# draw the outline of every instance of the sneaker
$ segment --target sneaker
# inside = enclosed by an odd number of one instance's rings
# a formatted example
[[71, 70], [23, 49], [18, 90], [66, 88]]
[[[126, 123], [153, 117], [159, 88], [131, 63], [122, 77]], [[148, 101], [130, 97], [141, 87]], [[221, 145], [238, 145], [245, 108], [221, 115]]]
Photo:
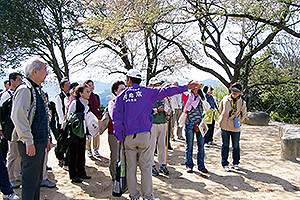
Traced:
[[159, 174], [159, 173], [154, 165], [153, 167], [152, 165], [152, 176], [158, 176]]
[[63, 169], [67, 171], [69, 171], [69, 167], [67, 166], [63, 166]]
[[179, 136], [178, 139], [181, 140], [186, 140], [181, 136]]
[[46, 179], [42, 181], [41, 186], [42, 187], [52, 188], [56, 187], [56, 184], [52, 182], [48, 179]]
[[93, 157], [92, 150], [88, 150], [87, 154], [89, 158], [90, 156], [90, 158]]
[[187, 173], [193, 173], [193, 172], [192, 168], [187, 168]]
[[10, 182], [13, 188], [19, 188], [20, 186], [20, 184], [15, 180], [14, 180]]
[[228, 166], [223, 166], [223, 167], [226, 172], [230, 172], [231, 170], [229, 166], [227, 165]]
[[14, 194], [16, 193], [14, 193], [7, 195], [3, 195], [3, 199], [6, 200], [14, 200], [21, 199], [16, 195]]
[[167, 165], [161, 165], [159, 171], [165, 175], [169, 175], [170, 173], [166, 166]]
[[64, 160], [59, 160], [58, 166], [59, 165], [61, 167], [63, 167], [64, 163]]
[[212, 141], [211, 141], [207, 143], [210, 145], [216, 145], [218, 144]]
[[82, 180], [79, 178], [75, 178], [74, 180], [73, 178], [71, 182], [74, 183], [82, 183]]
[[204, 147], [210, 147], [210, 145], [206, 143], [205, 142]]
[[96, 150], [95, 149], [94, 153], [97, 158], [100, 158], [101, 157], [100, 153]]
[[236, 170], [240, 170], [241, 169], [238, 164], [236, 164], [232, 167]]
[[199, 168], [198, 170], [203, 173], [208, 173], [208, 171], [205, 167], [203, 168]]

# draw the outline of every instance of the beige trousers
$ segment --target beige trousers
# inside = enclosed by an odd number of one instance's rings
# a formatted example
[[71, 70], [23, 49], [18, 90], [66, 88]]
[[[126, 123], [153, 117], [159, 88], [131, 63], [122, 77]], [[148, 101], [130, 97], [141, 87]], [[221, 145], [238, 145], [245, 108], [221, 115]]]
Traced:
[[100, 142], [100, 134], [95, 137], [92, 137], [92, 140], [90, 141], [86, 140], [86, 150], [91, 150], [91, 141], [93, 144], [93, 149], [94, 151], [99, 150]]
[[7, 167], [9, 176], [9, 180], [12, 181], [21, 180], [22, 177], [21, 172], [21, 159], [18, 148], [18, 144], [17, 142], [9, 141], [8, 140], [9, 148], [7, 159]]
[[182, 137], [182, 127], [179, 127], [179, 122], [178, 122], [180, 117], [182, 113], [182, 110], [181, 109], [177, 109], [176, 107], [175, 112], [171, 118], [171, 135], [175, 135], [176, 132], [177, 137]]
[[116, 167], [118, 152], [118, 142], [116, 138], [113, 134], [108, 134], [108, 141], [110, 148], [110, 163], [109, 168], [112, 179], [116, 180], [115, 179], [116, 173]]
[[152, 152], [150, 150], [150, 132], [140, 132], [142, 133], [133, 134], [126, 136], [124, 144], [125, 146], [126, 159], [127, 177], [127, 181], [128, 189], [131, 198], [136, 199], [140, 198], [140, 194], [137, 188], [137, 165], [139, 165], [141, 172], [141, 189], [143, 198], [147, 198], [152, 199], [154, 198], [153, 192], [152, 173], [152, 167], [150, 162]]
[[167, 127], [167, 123], [163, 124], [153, 124], [151, 130], [151, 147], [150, 145], [151, 151], [151, 164], [152, 166], [155, 165], [154, 158], [154, 153], [156, 145], [157, 142], [157, 145], [158, 161], [160, 165], [165, 164], [166, 164], [166, 139]]
[[43, 180], [46, 180], [47, 178], [47, 173], [46, 166], [47, 168], [48, 154], [50, 153], [45, 150], [45, 155], [43, 169]]

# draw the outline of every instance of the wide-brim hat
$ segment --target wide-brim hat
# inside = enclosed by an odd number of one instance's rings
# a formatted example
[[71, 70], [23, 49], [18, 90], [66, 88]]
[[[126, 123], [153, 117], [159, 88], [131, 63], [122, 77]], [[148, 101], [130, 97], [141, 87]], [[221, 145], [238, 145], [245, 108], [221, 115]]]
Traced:
[[159, 83], [160, 85], [161, 83], [161, 81], [156, 78], [152, 78], [154, 79], [151, 79], [149, 83], [152, 85], [155, 85]]
[[130, 77], [140, 79], [142, 79], [142, 75], [141, 74], [138, 70], [132, 69], [131, 69], [127, 72], [127, 76]]

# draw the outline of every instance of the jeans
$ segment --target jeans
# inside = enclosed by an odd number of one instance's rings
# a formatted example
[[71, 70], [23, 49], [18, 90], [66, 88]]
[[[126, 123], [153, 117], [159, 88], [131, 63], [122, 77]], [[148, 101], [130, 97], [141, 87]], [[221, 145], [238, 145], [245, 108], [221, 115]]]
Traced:
[[229, 145], [230, 135], [232, 140], [233, 154], [233, 164], [239, 164], [240, 156], [240, 149], [239, 145], [240, 137], [240, 132], [235, 132], [227, 131], [222, 129], [221, 131], [222, 141], [222, 148], [221, 152], [222, 160], [221, 162], [222, 166], [226, 166], [230, 163], [228, 161], [229, 149]]
[[185, 125], [186, 143], [187, 144], [185, 153], [186, 155], [185, 164], [187, 169], [188, 168], [193, 168], [194, 165], [193, 160], [193, 150], [194, 138], [194, 134], [196, 134], [198, 150], [197, 157], [197, 163], [198, 169], [204, 168], [204, 159], [205, 155], [204, 150], [204, 136], [203, 138], [200, 132], [195, 132], [194, 129], [189, 126], [188, 120], [185, 121], [187, 121]]
[[0, 150], [0, 181], [1, 179], [0, 184], [0, 186], [1, 192], [5, 195], [11, 194], [14, 193], [14, 192], [11, 185], [9, 181], [7, 169], [4, 162], [1, 151], [1, 148]]

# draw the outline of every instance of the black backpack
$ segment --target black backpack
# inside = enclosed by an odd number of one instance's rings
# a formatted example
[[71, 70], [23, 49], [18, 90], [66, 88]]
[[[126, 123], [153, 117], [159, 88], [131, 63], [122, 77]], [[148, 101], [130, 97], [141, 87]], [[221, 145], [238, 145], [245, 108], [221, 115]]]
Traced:
[[14, 125], [11, 119], [12, 102], [13, 94], [12, 95], [10, 91], [6, 91], [10, 94], [10, 97], [3, 102], [1, 107], [0, 108], [0, 117], [2, 128], [2, 132], [5, 138], [10, 141], [12, 136], [13, 128], [14, 130]]

